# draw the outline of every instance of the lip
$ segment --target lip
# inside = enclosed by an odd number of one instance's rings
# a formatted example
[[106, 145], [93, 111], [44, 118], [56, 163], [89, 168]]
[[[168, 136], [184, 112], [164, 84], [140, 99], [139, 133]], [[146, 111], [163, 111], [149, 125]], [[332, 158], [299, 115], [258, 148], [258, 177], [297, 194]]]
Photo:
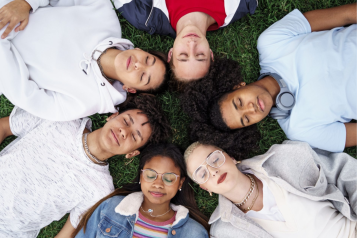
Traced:
[[217, 181], [217, 184], [219, 184], [225, 181], [227, 175], [227, 171], [226, 173], [222, 174]]
[[111, 131], [111, 132], [118, 145], [120, 146], [119, 140], [118, 139], [112, 130]]
[[261, 112], [264, 112], [265, 106], [264, 102], [260, 99], [259, 98], [258, 96], [257, 99], [257, 105]]
[[156, 192], [149, 191], [150, 194], [155, 197], [161, 197], [165, 195], [164, 193]]
[[189, 33], [184, 36], [182, 37], [184, 38], [189, 37], [193, 37], [200, 38], [197, 34], [193, 33]]
[[130, 56], [127, 61], [127, 71], [129, 68], [129, 66], [131, 62], [131, 56]]

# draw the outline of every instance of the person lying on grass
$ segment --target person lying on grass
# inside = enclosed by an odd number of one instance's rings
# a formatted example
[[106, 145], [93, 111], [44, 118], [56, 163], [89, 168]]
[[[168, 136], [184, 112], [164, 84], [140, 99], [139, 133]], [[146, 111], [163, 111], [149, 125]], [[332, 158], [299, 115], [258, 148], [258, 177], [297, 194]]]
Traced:
[[152, 34], [168, 35], [175, 39], [173, 47], [169, 50], [168, 55], [173, 77], [177, 84], [178, 90], [190, 81], [198, 79], [207, 74], [210, 65], [213, 60], [213, 53], [206, 38], [206, 32], [219, 29], [238, 20], [247, 14], [253, 14], [258, 4], [258, 0], [246, 0], [242, 1], [236, 0], [197, 0], [193, 1], [187, 0], [166, 0], [156, 1], [114, 0], [114, 4], [118, 12], [135, 27]]
[[344, 27], [337, 27], [357, 22], [357, 8], [355, 3], [343, 6], [321, 10], [316, 10], [302, 14], [296, 9], [274, 24], [261, 34], [258, 41], [258, 50], [260, 55], [261, 75], [257, 81], [246, 86], [245, 82], [241, 80], [238, 64], [232, 61], [218, 62], [205, 79], [185, 91], [184, 102], [186, 112], [191, 113], [193, 107], [210, 113], [210, 122], [217, 128], [224, 131], [249, 127], [265, 118], [268, 114], [275, 118], [289, 139], [307, 142], [313, 147], [335, 152], [341, 152], [346, 147], [357, 146], [357, 123], [350, 123], [351, 119], [357, 119], [357, 82], [356, 78], [357, 72], [357, 24]]
[[0, 0], [0, 50], [0, 94], [4, 94], [13, 104], [40, 118], [56, 121], [66, 121], [73, 120], [97, 113], [116, 112], [115, 106], [125, 101], [127, 93], [134, 93], [138, 91], [155, 92], [160, 91], [165, 87], [169, 67], [166, 58], [166, 54], [158, 52], [146, 52], [137, 48], [133, 49], [133, 44], [128, 40], [122, 39], [120, 23], [110, 1], [97, 1], [93, 0], [81, 1], [69, 1], [15, 0], [10, 2], [6, 0]]
[[78, 224], [80, 215], [86, 211], [100, 199], [114, 190], [112, 178], [110, 174], [107, 159], [115, 155], [125, 155], [126, 159], [137, 155], [149, 143], [157, 143], [168, 138], [171, 129], [167, 120], [164, 116], [158, 100], [153, 95], [140, 95], [134, 97], [121, 107], [120, 111], [111, 115], [103, 127], [91, 132], [91, 120], [86, 118], [65, 122], [48, 121], [37, 117], [17, 107], [14, 108], [10, 116], [0, 119], [0, 141], [11, 135], [16, 135], [18, 138], [0, 152], [0, 216], [0, 238], [17, 237], [36, 237], [40, 229], [48, 225], [53, 221], [61, 219], [66, 213], [70, 213], [69, 219], [56, 238], [69, 237]]
[[202, 238], [208, 238], [208, 226], [207, 219], [198, 209], [195, 200], [193, 190], [189, 184], [189, 180], [186, 173], [186, 166], [181, 152], [174, 144], [160, 144], [147, 147], [141, 155], [137, 176], [132, 183], [126, 184], [116, 190], [95, 204], [82, 218], [73, 236], [77, 238], [84, 238], [97, 237], [97, 233], [102, 233], [107, 237], [178, 237], [185, 238], [189, 237]]
[[209, 222], [212, 226], [210, 232], [210, 236], [229, 238], [237, 237], [294, 238], [315, 238], [320, 237], [349, 238], [356, 237], [357, 205], [357, 160], [345, 153], [331, 153], [317, 149], [314, 151], [306, 142], [286, 141], [282, 144], [273, 145], [265, 154], [238, 162], [228, 154], [218, 147], [197, 142], [188, 147], [184, 155], [187, 166], [188, 176], [210, 193], [219, 194], [219, 204], [211, 216]]

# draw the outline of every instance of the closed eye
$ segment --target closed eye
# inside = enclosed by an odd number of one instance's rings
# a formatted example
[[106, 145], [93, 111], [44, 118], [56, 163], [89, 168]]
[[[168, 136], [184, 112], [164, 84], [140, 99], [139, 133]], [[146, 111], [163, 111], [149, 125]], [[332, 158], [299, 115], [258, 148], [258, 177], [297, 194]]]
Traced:
[[144, 72], [141, 76], [140, 82], [143, 80]]
[[203, 179], [206, 175], [206, 171], [205, 171], [202, 176]]
[[147, 55], [146, 60], [146, 65], [148, 63], [148, 59], [149, 57]]
[[132, 134], [132, 137], [135, 142], [136, 140], [134, 134]]
[[239, 100], [240, 104], [240, 106], [242, 106], [242, 102], [240, 98]]
[[124, 121], [124, 122], [127, 127], [128, 125], [128, 124], [125, 118]]
[[248, 124], [249, 122], [249, 120], [247, 116], [245, 116], [245, 117], [247, 121]]

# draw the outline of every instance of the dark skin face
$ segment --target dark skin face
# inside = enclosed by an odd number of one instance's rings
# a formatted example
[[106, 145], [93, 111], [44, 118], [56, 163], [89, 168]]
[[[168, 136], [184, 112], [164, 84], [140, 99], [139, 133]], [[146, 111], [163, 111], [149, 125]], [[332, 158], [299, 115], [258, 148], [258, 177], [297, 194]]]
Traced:
[[[142, 205], [143, 208], [146, 212], [149, 208], [154, 210], [153, 215], [159, 215], [164, 213], [169, 210], [169, 205], [171, 200], [182, 186], [185, 178], [178, 177], [176, 181], [171, 186], [167, 186], [163, 181], [161, 175], [158, 175], [155, 181], [151, 182], [147, 182], [143, 177], [143, 173], [141, 173], [140, 180], [141, 184], [141, 188], [144, 195], [144, 201]], [[171, 158], [160, 156], [155, 156], [146, 163], [143, 169], [151, 169], [155, 171], [160, 174], [167, 173], [175, 173], [176, 175], [180, 175], [180, 169], [177, 167], [175, 165]], [[160, 220], [164, 221], [169, 219], [175, 214], [172, 210], [164, 216], [155, 218], [144, 212], [140, 210], [142, 214], [151, 220]]]
[[236, 87], [236, 90], [222, 97], [220, 105], [220, 109], [222, 117], [226, 124], [230, 129], [236, 129], [246, 127], [254, 124], [259, 122], [267, 116], [274, 105], [275, 98], [280, 90], [279, 86], [274, 79], [270, 77], [267, 77], [263, 79], [245, 86], [245, 82], [241, 84]]

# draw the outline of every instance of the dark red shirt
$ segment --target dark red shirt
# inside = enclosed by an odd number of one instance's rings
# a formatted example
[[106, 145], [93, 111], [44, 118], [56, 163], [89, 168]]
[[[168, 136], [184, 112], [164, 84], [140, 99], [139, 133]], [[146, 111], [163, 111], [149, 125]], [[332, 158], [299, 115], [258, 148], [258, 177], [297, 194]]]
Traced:
[[166, 3], [169, 14], [170, 21], [171, 25], [176, 32], [176, 26], [179, 19], [183, 16], [189, 13], [194, 12], [201, 12], [205, 13], [209, 15], [215, 19], [216, 23], [212, 25], [208, 28], [208, 31], [216, 30], [223, 25], [225, 20], [226, 16], [224, 5], [224, 0], [166, 0]]

